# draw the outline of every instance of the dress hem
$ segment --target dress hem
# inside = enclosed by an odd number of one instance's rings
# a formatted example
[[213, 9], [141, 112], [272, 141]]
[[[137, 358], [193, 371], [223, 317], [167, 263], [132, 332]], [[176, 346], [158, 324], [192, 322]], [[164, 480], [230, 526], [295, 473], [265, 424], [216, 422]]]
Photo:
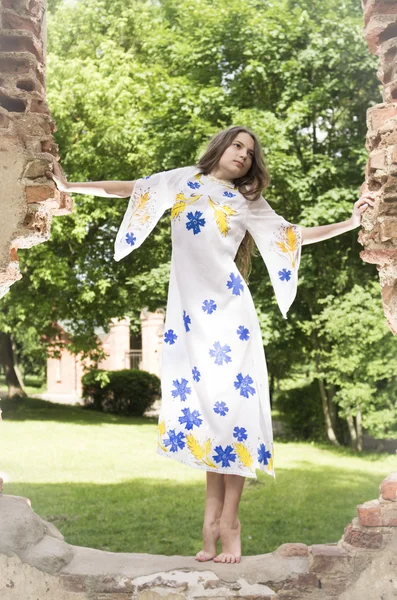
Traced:
[[[196, 469], [218, 473], [223, 474], [233, 474], [254, 479], [257, 479], [256, 473], [248, 472], [247, 473], [235, 470], [232, 470], [224, 468], [213, 468], [203, 465], [196, 464], [183, 460], [176, 455], [175, 456], [164, 452], [162, 449], [157, 446], [156, 453], [163, 457], [173, 459], [186, 465]], [[274, 473], [270, 473], [261, 469], [257, 469], [259, 470], [275, 478]]]

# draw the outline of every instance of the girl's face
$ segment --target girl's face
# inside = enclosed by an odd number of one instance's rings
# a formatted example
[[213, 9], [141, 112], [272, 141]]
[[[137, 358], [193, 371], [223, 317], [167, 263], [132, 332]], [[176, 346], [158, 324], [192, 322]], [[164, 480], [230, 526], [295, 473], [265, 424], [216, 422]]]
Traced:
[[244, 176], [249, 170], [253, 162], [255, 145], [253, 138], [247, 132], [240, 132], [233, 140], [231, 144], [224, 152], [219, 161], [218, 168], [227, 175], [225, 178], [232, 180]]

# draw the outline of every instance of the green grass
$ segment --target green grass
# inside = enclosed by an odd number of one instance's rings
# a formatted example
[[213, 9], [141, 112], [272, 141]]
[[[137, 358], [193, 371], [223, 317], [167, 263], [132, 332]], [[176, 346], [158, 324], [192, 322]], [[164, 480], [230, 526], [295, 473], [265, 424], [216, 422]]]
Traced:
[[[205, 472], [156, 455], [157, 419], [120, 417], [87, 411], [82, 408], [58, 405], [35, 399], [15, 401], [2, 400], [3, 421], [0, 425], [0, 470], [9, 477], [4, 493], [29, 497], [33, 508], [41, 517], [54, 523], [69, 543], [111, 551], [162, 554], [194, 555], [200, 548], [205, 492]], [[377, 497], [379, 482], [396, 467], [396, 456], [368, 453], [359, 456], [346, 449], [334, 449], [320, 444], [276, 442], [275, 451], [276, 480], [258, 471], [258, 480], [247, 479], [240, 506], [243, 555], [253, 555], [272, 551], [284, 542], [324, 543], [337, 541], [343, 533], [344, 526], [355, 516], [357, 504]]]

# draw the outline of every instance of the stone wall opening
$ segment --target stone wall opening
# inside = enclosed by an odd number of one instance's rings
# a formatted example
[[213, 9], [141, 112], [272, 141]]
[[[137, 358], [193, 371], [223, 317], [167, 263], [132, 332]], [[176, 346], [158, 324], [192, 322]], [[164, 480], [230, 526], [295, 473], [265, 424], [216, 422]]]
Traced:
[[[346, 529], [344, 535], [338, 544], [306, 546], [298, 543], [286, 544], [271, 554], [246, 558], [240, 565], [198, 564], [191, 558], [109, 553], [68, 545], [58, 530], [34, 513], [27, 499], [0, 494], [0, 593], [2, 600], [18, 600], [22, 598], [93, 599], [139, 598], [145, 600], [218, 597], [223, 598], [293, 599], [388, 600], [397, 596], [397, 472], [382, 482], [379, 499], [358, 507], [358, 516]], [[56, 127], [45, 100], [45, 0], [2, 0], [0, 11], [2, 29], [0, 40], [0, 167], [2, 175], [0, 194], [0, 210], [3, 220], [0, 242], [0, 298], [20, 276], [17, 250], [48, 241], [52, 217], [67, 214], [72, 210], [72, 200], [44, 176], [54, 160], [59, 160], [58, 148], [53, 138]], [[363, 2], [365, 35], [370, 51], [379, 56], [378, 76], [383, 85], [383, 102], [368, 110], [367, 148], [370, 154], [363, 188], [379, 192], [374, 210], [366, 212], [358, 239], [363, 247], [362, 260], [378, 265], [384, 311], [390, 331], [397, 333], [397, 8], [395, 0], [367, 0]]]

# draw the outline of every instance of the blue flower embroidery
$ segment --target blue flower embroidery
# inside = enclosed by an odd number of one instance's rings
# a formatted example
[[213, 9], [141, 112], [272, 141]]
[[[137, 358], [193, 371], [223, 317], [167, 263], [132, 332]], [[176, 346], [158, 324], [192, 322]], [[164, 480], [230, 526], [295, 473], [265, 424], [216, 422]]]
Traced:
[[253, 380], [248, 374], [244, 378], [241, 372], [237, 376], [237, 381], [234, 382], [235, 389], [240, 389], [240, 395], [248, 398], [250, 394], [254, 395], [256, 392], [254, 388], [249, 384], [253, 384]]
[[231, 445], [227, 445], [225, 449], [222, 448], [222, 446], [216, 446], [214, 451], [218, 454], [212, 456], [213, 459], [218, 463], [222, 461], [222, 467], [229, 467], [231, 462], [236, 462], [236, 454], [233, 453], [233, 449]]
[[212, 300], [206, 300], [203, 302], [202, 309], [203, 311], [209, 313], [207, 314], [212, 314], [217, 308], [217, 306], [214, 300], [210, 299]]
[[262, 443], [259, 448], [258, 451], [258, 459], [259, 463], [263, 462], [265, 466], [266, 465], [268, 464], [268, 460], [272, 457], [270, 452], [266, 450], [266, 446]]
[[200, 414], [198, 410], [194, 410], [191, 412], [189, 408], [184, 408], [181, 412], [185, 415], [178, 419], [181, 424], [185, 423], [185, 430], [189, 430], [193, 429], [194, 424], [198, 427], [202, 424], [203, 420], [199, 418]]
[[213, 407], [214, 412], [220, 415], [221, 416], [226, 416], [226, 414], [229, 410], [229, 409], [225, 403], [226, 402], [219, 402], [219, 401], [214, 404], [214, 409]]
[[192, 182], [190, 181], [186, 184], [192, 189], [199, 189], [200, 187], [200, 183], [198, 182]]
[[170, 344], [171, 345], [175, 343], [175, 341], [178, 337], [171, 328], [164, 334], [164, 340], [165, 342]]
[[188, 383], [188, 380], [181, 378], [181, 382], [178, 381], [180, 380], [174, 380], [173, 383], [176, 389], [171, 391], [173, 397], [176, 398], [179, 396], [181, 401], [186, 401], [187, 397], [187, 395], [191, 394], [191, 388], [187, 387]]
[[237, 441], [240, 442], [245, 441], [247, 438], [247, 430], [244, 428], [235, 427], [233, 431], [233, 437], [237, 438]]
[[186, 332], [189, 332], [190, 330], [189, 323], [190, 325], [191, 321], [189, 314], [188, 316], [185, 310], [183, 312], [183, 319], [185, 327]]
[[135, 244], [136, 238], [133, 232], [128, 232], [126, 235], [126, 240], [127, 244], [128, 244], [132, 246]]
[[249, 330], [242, 325], [237, 329], [237, 333], [240, 339], [240, 340], [245, 341], [249, 340]]
[[237, 196], [231, 192], [225, 191], [223, 194], [223, 196], [230, 198]]
[[201, 231], [200, 227], [204, 227], [205, 225], [205, 218], [201, 218], [201, 217], [203, 213], [199, 211], [194, 212], [196, 213], [191, 212], [187, 213], [187, 218], [188, 222], [186, 224], [186, 228], [189, 230], [193, 230], [194, 235], [195, 235], [201, 232]]
[[197, 368], [196, 365], [192, 370], [192, 375], [194, 380], [198, 382], [199, 381], [200, 381], [201, 374]]
[[235, 295], [240, 295], [240, 292], [243, 291], [244, 287], [240, 275], [235, 276], [233, 273], [230, 273], [230, 279], [227, 283], [227, 287], [232, 290], [232, 294]]
[[175, 433], [175, 429], [171, 430], [169, 430], [168, 435], [168, 439], [163, 438], [163, 442], [165, 446], [171, 446], [170, 450], [171, 452], [175, 452], [179, 449], [183, 449], [186, 443], [182, 440], [185, 436], [183, 432], [179, 432], [178, 434]]
[[215, 357], [215, 364], [219, 365], [223, 365], [223, 361], [227, 363], [231, 362], [231, 357], [227, 353], [231, 352], [231, 348], [227, 345], [221, 346], [220, 342], [218, 341], [213, 344], [214, 348], [209, 350], [210, 356]]
[[151, 176], [152, 175], [149, 175], [143, 178], [146, 180], [148, 180]]
[[291, 271], [285, 268], [278, 272], [279, 277], [281, 281], [289, 281], [291, 277]]

